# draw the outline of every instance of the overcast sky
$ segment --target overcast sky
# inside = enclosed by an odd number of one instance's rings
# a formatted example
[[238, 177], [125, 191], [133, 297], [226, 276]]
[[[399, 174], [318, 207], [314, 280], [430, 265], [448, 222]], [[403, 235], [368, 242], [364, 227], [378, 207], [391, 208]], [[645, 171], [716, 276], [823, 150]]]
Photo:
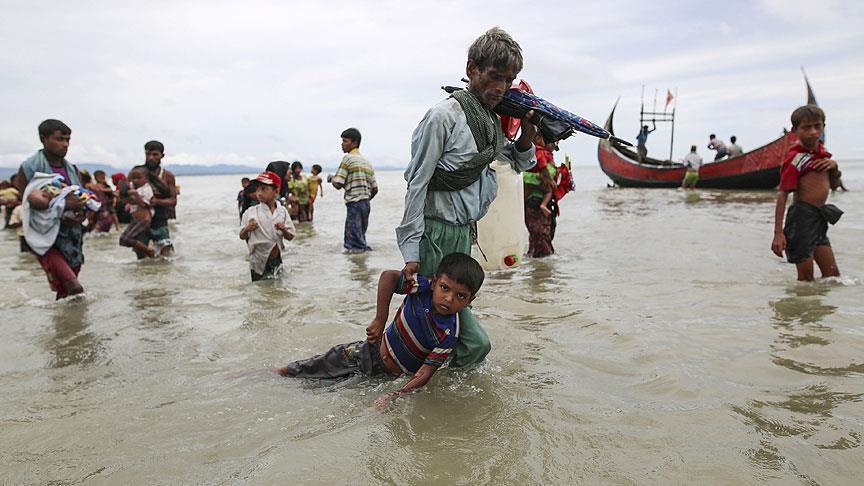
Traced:
[[[746, 151], [778, 137], [792, 110], [806, 101], [800, 66], [805, 66], [819, 102], [828, 116], [828, 148], [839, 159], [864, 158], [864, 147], [859, 138], [864, 107], [864, 1], [767, 0], [706, 3], [698, 2], [495, 2], [457, 2], [337, 1], [296, 3], [283, 1], [203, 2], [4, 1], [0, 25], [0, 166], [14, 167], [40, 147], [35, 127], [45, 118], [60, 118], [73, 128], [69, 159], [74, 162], [105, 162], [124, 168], [143, 161], [143, 143], [152, 138], [166, 143], [166, 163], [236, 163], [259, 167], [276, 158], [335, 166], [341, 156], [339, 133], [351, 125], [363, 132], [362, 152], [375, 164], [404, 166], [410, 158], [410, 135], [428, 108], [442, 98], [441, 84], [457, 84], [464, 73], [467, 48], [478, 35], [495, 24], [504, 28], [521, 44], [525, 63], [522, 74], [538, 95], [602, 125], [617, 97], [622, 96], [616, 118], [616, 134], [632, 140], [636, 136], [642, 85], [650, 108], [657, 90], [661, 110], [667, 88], [678, 89], [674, 159], [682, 157], [691, 143], [698, 143], [704, 157], [710, 131], [725, 139], [735, 134]], [[579, 134], [561, 145], [577, 164], [596, 164], [596, 139]], [[668, 129], [663, 126], [648, 139], [651, 155], [669, 156]]]

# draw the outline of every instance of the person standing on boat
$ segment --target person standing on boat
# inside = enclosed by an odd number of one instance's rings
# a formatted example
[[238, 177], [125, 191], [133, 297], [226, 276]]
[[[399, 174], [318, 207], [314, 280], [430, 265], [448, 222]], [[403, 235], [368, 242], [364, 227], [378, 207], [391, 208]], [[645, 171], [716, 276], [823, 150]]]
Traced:
[[[475, 40], [469, 49], [466, 72], [469, 81], [467, 89], [457, 91], [428, 111], [412, 135], [411, 160], [404, 174], [408, 184], [402, 221], [396, 229], [397, 242], [405, 262], [404, 273], [407, 279], [418, 273], [431, 277], [444, 256], [456, 252], [470, 254], [473, 225], [484, 216], [497, 194], [496, 173], [488, 167], [495, 159], [508, 162], [515, 171], [521, 172], [535, 165], [533, 140], [538, 128], [526, 121], [534, 112], [528, 111], [521, 124], [521, 133], [517, 141], [506, 144], [500, 118], [493, 110], [510, 87], [523, 65], [521, 47], [508, 33], [496, 26]], [[482, 362], [491, 348], [489, 338], [471, 313], [469, 307], [459, 313], [461, 325], [460, 339], [452, 357], [451, 366], [458, 367]]]
[[686, 170], [681, 187], [684, 189], [694, 189], [699, 179], [699, 170], [703, 162], [702, 157], [697, 152], [697, 145], [691, 145], [690, 152], [683, 158], [682, 163], [686, 166]]
[[737, 137], [733, 135], [730, 138], [730, 144], [727, 150], [730, 158], [739, 156], [743, 154], [743, 150], [741, 146], [737, 144]]
[[639, 133], [636, 138], [637, 144], [638, 159], [640, 163], [647, 157], [647, 149], [646, 145], [647, 139], [649, 134], [656, 130], [656, 123], [652, 121], [653, 128], [649, 130], [648, 125], [643, 125]]
[[728, 154], [727, 148], [724, 142], [718, 138], [717, 138], [715, 134], [709, 134], [709, 143], [707, 147], [712, 150], [716, 150], [717, 152], [714, 159], [716, 161], [721, 159], [727, 156]]

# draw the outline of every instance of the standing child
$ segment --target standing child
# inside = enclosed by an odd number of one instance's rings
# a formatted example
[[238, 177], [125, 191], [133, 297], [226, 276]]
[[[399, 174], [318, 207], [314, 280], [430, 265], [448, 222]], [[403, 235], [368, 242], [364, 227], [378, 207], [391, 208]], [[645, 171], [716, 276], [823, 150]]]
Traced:
[[297, 218], [299, 222], [305, 222], [308, 220], [310, 201], [310, 187], [309, 178], [302, 174], [303, 166], [300, 161], [294, 161], [291, 165], [291, 171], [287, 178], [287, 182], [288, 187], [295, 199], [297, 206]]
[[102, 204], [97, 214], [97, 232], [109, 232], [112, 223], [116, 230], [120, 231], [119, 221], [114, 207], [115, 203], [116, 193], [106, 180], [106, 173], [101, 170], [96, 170], [93, 175], [95, 180], [93, 184], [93, 191], [98, 197]]
[[[798, 281], [814, 281], [814, 260], [819, 267], [823, 278], [840, 275], [827, 234], [828, 224], [835, 224], [843, 212], [835, 206], [826, 203], [832, 184], [832, 178], [839, 178], [838, 164], [825, 149], [821, 139], [825, 124], [825, 113], [817, 105], [807, 105], [798, 108], [791, 114], [792, 130], [799, 139], [799, 143], [790, 148], [781, 166], [781, 176], [775, 212], [774, 238], [771, 247], [775, 254], [782, 257], [785, 250], [788, 262], [796, 264]], [[781, 226], [789, 192], [796, 192], [785, 220], [785, 226]]]
[[[378, 283], [376, 315], [366, 330], [367, 340], [334, 346], [328, 353], [307, 359], [293, 362], [277, 370], [280, 375], [304, 378], [344, 378], [361, 373], [368, 376], [387, 375], [398, 377], [404, 373], [413, 375], [411, 379], [397, 391], [383, 395], [376, 400], [376, 407], [383, 408], [394, 398], [423, 387], [449, 357], [460, 336], [460, 313], [475, 297], [484, 280], [484, 271], [474, 259], [463, 253], [451, 253], [442, 259], [431, 281], [419, 274], [409, 277], [403, 272], [391, 270], [383, 271]], [[385, 324], [388, 320], [390, 302], [394, 293], [404, 294], [405, 298], [394, 319], [385, 329]]]
[[283, 239], [292, 240], [295, 234], [295, 228], [285, 208], [276, 201], [281, 188], [281, 180], [278, 175], [272, 172], [263, 172], [254, 179], [258, 184], [257, 195], [258, 205], [250, 207], [243, 213], [241, 220], [241, 229], [239, 235], [241, 239], [247, 241], [251, 271], [252, 282], [276, 275], [282, 265], [281, 252], [284, 247]]
[[119, 245], [134, 249], [137, 256], [140, 260], [145, 256], [152, 258], [156, 255], [155, 250], [149, 246], [146, 234], [150, 231], [153, 212], [150, 202], [154, 194], [153, 189], [148, 180], [148, 171], [146, 166], [140, 166], [133, 167], [128, 176], [129, 186], [127, 190], [127, 199], [131, 204], [129, 211], [131, 215], [131, 221], [120, 237]]
[[323, 180], [319, 174], [322, 172], [322, 167], [318, 164], [313, 164], [311, 171], [311, 175], [309, 178], [309, 187], [310, 197], [308, 211], [308, 221], [312, 223], [314, 211], [314, 202], [320, 189], [321, 198], [323, 195]]

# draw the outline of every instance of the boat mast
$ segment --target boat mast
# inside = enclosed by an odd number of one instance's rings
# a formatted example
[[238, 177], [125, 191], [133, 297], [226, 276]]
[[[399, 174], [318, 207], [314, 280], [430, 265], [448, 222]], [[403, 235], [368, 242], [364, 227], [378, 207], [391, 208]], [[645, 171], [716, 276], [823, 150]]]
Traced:
[[[671, 115], [671, 126], [670, 147], [670, 151], [669, 160], [671, 161], [673, 157], [674, 138], [675, 120], [675, 113], [677, 105], [677, 101], [675, 105], [673, 105], [673, 109]], [[675, 99], [677, 100], [677, 86], [676, 88], [675, 95]], [[664, 110], [665, 112], [665, 107]]]
[[[664, 106], [664, 112], [658, 112], [656, 107], [658, 90], [655, 90], [654, 105], [653, 111], [645, 111], [644, 106], [644, 84], [642, 87], [642, 99], [640, 111], [640, 129], [649, 122], [656, 126], [656, 123], [660, 123], [667, 122], [672, 124], [671, 138], [670, 143], [670, 153], [669, 160], [672, 161], [672, 156], [674, 140], [674, 129], [675, 109], [674, 105], [671, 113], [666, 111], [667, 107]], [[676, 87], [675, 97], [677, 98], [677, 89]]]

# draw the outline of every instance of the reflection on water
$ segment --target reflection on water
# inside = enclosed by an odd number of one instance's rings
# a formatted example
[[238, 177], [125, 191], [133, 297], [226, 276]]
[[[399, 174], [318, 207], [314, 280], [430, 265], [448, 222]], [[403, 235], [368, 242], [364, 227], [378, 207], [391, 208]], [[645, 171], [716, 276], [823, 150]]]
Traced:
[[128, 290], [125, 294], [130, 298], [132, 307], [139, 311], [134, 313], [141, 328], [158, 328], [172, 325], [174, 322], [172, 309], [174, 308], [174, 297], [173, 292], [168, 289], [155, 287], [157, 288], [135, 288]]
[[624, 190], [617, 188], [611, 188], [604, 191], [599, 192], [597, 198], [597, 204], [601, 211], [607, 215], [621, 216], [632, 215], [643, 217], [657, 212], [658, 208], [653, 202], [657, 200], [656, 195], [661, 194], [670, 200], [676, 192], [672, 191], [659, 189], [652, 191], [642, 191], [644, 190], [630, 191]]
[[76, 297], [59, 302], [53, 314], [54, 333], [47, 339], [46, 346], [50, 354], [48, 365], [51, 368], [60, 368], [68, 366], [80, 365], [84, 366], [95, 363], [104, 349], [100, 338], [88, 329], [88, 305], [86, 297]]
[[349, 264], [349, 275], [352, 280], [359, 283], [361, 288], [367, 288], [374, 285], [377, 286], [377, 275], [373, 276], [370, 272], [368, 265], [369, 252], [365, 252], [360, 254], [348, 255], [346, 259]]
[[[749, 451], [750, 458], [756, 464], [767, 469], [795, 468], [791, 461], [780, 453], [779, 445], [774, 442], [776, 438], [796, 436], [820, 449], [846, 449], [859, 447], [862, 435], [835, 418], [835, 411], [841, 406], [861, 402], [864, 393], [851, 393], [832, 389], [826, 382], [817, 381], [811, 384], [791, 391], [776, 399], [752, 399], [744, 407], [732, 406], [733, 410], [737, 413], [762, 436], [759, 447]], [[832, 288], [822, 284], [799, 284], [786, 288], [787, 297], [768, 303], [775, 313], [771, 324], [779, 333], [772, 347], [772, 363], [787, 370], [813, 377], [842, 377], [864, 372], [864, 364], [851, 363], [847, 366], [827, 366], [797, 358], [796, 356], [829, 358], [833, 341], [832, 329], [822, 322], [838, 309], [822, 302]], [[808, 347], [816, 346], [821, 350], [815, 355]], [[776, 392], [766, 392], [771, 396], [777, 396]]]

